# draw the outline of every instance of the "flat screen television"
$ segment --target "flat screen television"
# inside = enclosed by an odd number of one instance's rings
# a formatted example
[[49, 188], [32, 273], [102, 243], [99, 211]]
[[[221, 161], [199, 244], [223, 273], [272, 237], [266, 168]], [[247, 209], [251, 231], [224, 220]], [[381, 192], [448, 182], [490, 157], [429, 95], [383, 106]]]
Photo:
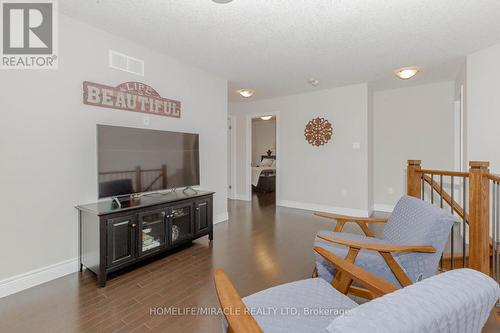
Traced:
[[101, 125], [97, 125], [98, 159], [98, 194], [99, 198], [111, 197], [183, 187], [199, 185], [200, 181], [199, 168], [199, 134], [194, 134], [135, 128]]

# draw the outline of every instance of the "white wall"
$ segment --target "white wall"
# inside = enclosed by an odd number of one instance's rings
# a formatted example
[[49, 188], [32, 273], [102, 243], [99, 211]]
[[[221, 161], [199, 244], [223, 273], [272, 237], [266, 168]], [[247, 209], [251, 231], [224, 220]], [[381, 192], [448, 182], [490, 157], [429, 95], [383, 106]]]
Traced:
[[[455, 80], [455, 94], [454, 99], [461, 103], [462, 112], [461, 127], [462, 127], [461, 132], [459, 131], [457, 136], [458, 142], [455, 142], [455, 146], [460, 150], [462, 147], [462, 156], [455, 156], [456, 163], [457, 167], [454, 169], [458, 170], [462, 167], [462, 170], [468, 170], [467, 155], [467, 140], [468, 142], [467, 129], [468, 126], [467, 121], [467, 70], [466, 60], [465, 60], [459, 71]], [[460, 147], [461, 143], [464, 146]], [[462, 135], [462, 138], [459, 136]]]
[[368, 87], [368, 101], [367, 106], [368, 110], [367, 115], [367, 134], [368, 138], [367, 149], [368, 187], [368, 207], [372, 211], [375, 203], [374, 198], [374, 184], [375, 180], [374, 175], [374, 164], [375, 160], [374, 151], [374, 104], [373, 91], [371, 87]]
[[379, 210], [393, 206], [405, 192], [406, 184], [405, 170], [408, 159], [421, 159], [424, 168], [454, 170], [454, 158], [453, 103], [455, 91], [455, 85], [454, 81], [444, 82], [375, 92], [373, 98], [374, 122], [374, 197], [375, 209]]
[[[0, 75], [0, 89], [2, 93], [0, 100], [0, 177], [2, 190], [0, 194], [1, 217], [0, 248], [0, 280], [22, 273], [77, 257], [77, 214], [74, 205], [95, 201], [97, 197], [96, 127], [97, 123], [200, 133], [201, 187], [217, 191], [214, 203], [215, 217], [227, 215], [226, 162], [226, 148], [227, 84], [225, 80], [173, 60], [164, 55], [60, 15], [59, 69], [52, 71], [2, 71]], [[86, 106], [82, 104], [82, 84], [84, 80], [113, 85], [128, 81], [140, 81], [153, 86], [162, 96], [182, 101], [182, 115], [181, 119], [149, 116], [149, 127], [143, 124], [144, 115], [131, 112]], [[108, 48], [145, 60], [146, 77], [140, 77], [108, 68]]]
[[[366, 84], [359, 84], [345, 87], [252, 102], [229, 104], [229, 112], [237, 118], [237, 192], [240, 197], [248, 198], [245, 173], [246, 165], [246, 115], [280, 112], [277, 120], [278, 134], [278, 188], [279, 204], [304, 208], [318, 209], [357, 214], [366, 214], [368, 210], [368, 149], [367, 145], [368, 121], [367, 109], [368, 89]], [[324, 117], [333, 124], [333, 138], [326, 146], [314, 147], [307, 143], [304, 137], [304, 129], [307, 122], [316, 117]], [[360, 149], [356, 150], [351, 146], [355, 142], [360, 143]]]
[[491, 47], [472, 54], [467, 57], [467, 157], [468, 161], [490, 161], [490, 169], [495, 173], [500, 173], [500, 137], [499, 133], [500, 125], [500, 44]]
[[252, 122], [252, 165], [258, 165], [261, 161], [261, 155], [267, 155], [267, 151], [269, 150], [273, 151], [273, 155], [275, 153], [276, 139], [276, 121], [273, 119], [266, 121], [255, 119]]

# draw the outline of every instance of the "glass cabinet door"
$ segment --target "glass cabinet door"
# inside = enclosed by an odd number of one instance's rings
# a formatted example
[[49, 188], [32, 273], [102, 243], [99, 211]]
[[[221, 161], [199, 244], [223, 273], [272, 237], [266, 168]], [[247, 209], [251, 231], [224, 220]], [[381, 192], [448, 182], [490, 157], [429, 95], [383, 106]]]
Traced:
[[192, 238], [193, 234], [193, 225], [192, 204], [187, 205], [172, 207], [169, 215], [171, 223], [171, 243], [174, 244], [186, 239], [187, 238]]
[[166, 218], [165, 220], [166, 212], [164, 211], [157, 211], [155, 212], [141, 214], [139, 220], [140, 220], [139, 241], [140, 246], [139, 247], [141, 254], [143, 254], [157, 251], [166, 247]]

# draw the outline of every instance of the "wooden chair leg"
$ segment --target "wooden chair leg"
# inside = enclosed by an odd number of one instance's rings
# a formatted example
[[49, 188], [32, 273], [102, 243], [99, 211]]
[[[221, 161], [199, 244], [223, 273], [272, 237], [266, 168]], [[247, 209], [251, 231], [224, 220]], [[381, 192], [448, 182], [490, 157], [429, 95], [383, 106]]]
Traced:
[[347, 221], [341, 220], [337, 220], [337, 222], [333, 231], [336, 232], [340, 232], [342, 231], [344, 226], [346, 222]]
[[347, 277], [341, 277], [340, 281], [336, 284], [335, 288], [340, 292], [346, 295], [348, 294], [349, 289], [350, 289], [353, 282], [353, 281], [351, 278]]
[[358, 225], [367, 237], [375, 237], [375, 235], [368, 227], [366, 223], [358, 223]]
[[318, 276], [317, 267], [315, 266], [313, 270], [312, 275], [311, 277], [313, 278], [317, 278]]
[[403, 287], [405, 287], [412, 284], [411, 280], [408, 276], [395, 260], [390, 252], [379, 252], [384, 259], [391, 270], [397, 279]]
[[[346, 295], [348, 291], [351, 286], [352, 282], [352, 279], [347, 276], [343, 276], [342, 272], [337, 271], [335, 276], [333, 280], [332, 281], [332, 286], [340, 292]], [[359, 252], [359, 249], [351, 248], [349, 248], [349, 251], [345, 259], [347, 262], [354, 263], [355, 260]]]
[[371, 300], [375, 298], [374, 294], [369, 291], [368, 289], [351, 285], [348, 291], [348, 294], [366, 299]]

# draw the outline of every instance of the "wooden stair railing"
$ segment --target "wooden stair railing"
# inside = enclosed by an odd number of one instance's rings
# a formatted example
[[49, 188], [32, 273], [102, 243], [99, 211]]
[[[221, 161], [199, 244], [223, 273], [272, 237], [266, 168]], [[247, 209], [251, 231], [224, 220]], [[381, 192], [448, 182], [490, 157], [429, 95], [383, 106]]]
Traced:
[[[464, 209], [459, 203], [454, 200], [452, 205], [452, 199], [450, 194], [441, 188], [440, 184], [432, 179], [428, 174], [439, 175], [455, 176], [462, 177], [468, 177], [470, 173], [466, 172], [456, 172], [448, 171], [444, 172], [435, 170], [428, 170], [422, 169], [421, 172], [423, 176], [424, 181], [428, 184], [433, 187], [434, 191], [443, 198], [443, 201], [447, 203], [450, 207], [452, 206], [454, 211], [458, 214], [460, 218], [464, 219]], [[491, 236], [489, 241], [490, 247], [490, 255], [492, 254], [493, 242]], [[465, 213], [465, 220], [468, 226], [469, 224], [469, 214]]]
[[[447, 254], [443, 254], [442, 261], [442, 270], [445, 271], [451, 270], [456, 268], [460, 268], [462, 267], [462, 263], [463, 257], [461, 256], [456, 256], [452, 257], [448, 252]], [[468, 254], [466, 254], [464, 258], [468, 259]]]
[[[428, 170], [432, 172], [426, 172], [426, 170], [422, 170], [423, 177], [425, 182], [432, 186], [435, 192], [440, 195], [443, 199], [448, 205], [453, 206], [453, 209], [463, 220], [464, 216], [464, 210], [460, 204], [456, 201], [454, 199], [452, 204], [452, 199], [450, 194], [449, 194], [444, 190], [441, 187], [438, 182], [432, 180], [430, 176], [427, 175], [427, 173], [434, 174], [434, 170]], [[465, 219], [468, 224], [469, 222], [469, 214], [466, 214], [466, 218]], [[467, 175], [468, 177], [468, 173], [464, 173]]]
[[[407, 168], [407, 194], [422, 199], [424, 183], [431, 185], [432, 190], [439, 194], [444, 201], [469, 225], [469, 254], [468, 267], [475, 269], [489, 275], [490, 273], [490, 262], [493, 243], [490, 236], [490, 181], [500, 182], [500, 176], [489, 174], [489, 162], [480, 162], [474, 161], [469, 163], [469, 172], [464, 172], [422, 169], [420, 160], [409, 160]], [[468, 191], [468, 214], [453, 198], [453, 197], [442, 188], [439, 183], [434, 181], [428, 174], [433, 175], [468, 178], [469, 182]], [[454, 262], [455, 258], [450, 258], [450, 262]]]
[[488, 179], [489, 179], [496, 182], [500, 183], [500, 175], [488, 173], [490, 174], [487, 175]]

